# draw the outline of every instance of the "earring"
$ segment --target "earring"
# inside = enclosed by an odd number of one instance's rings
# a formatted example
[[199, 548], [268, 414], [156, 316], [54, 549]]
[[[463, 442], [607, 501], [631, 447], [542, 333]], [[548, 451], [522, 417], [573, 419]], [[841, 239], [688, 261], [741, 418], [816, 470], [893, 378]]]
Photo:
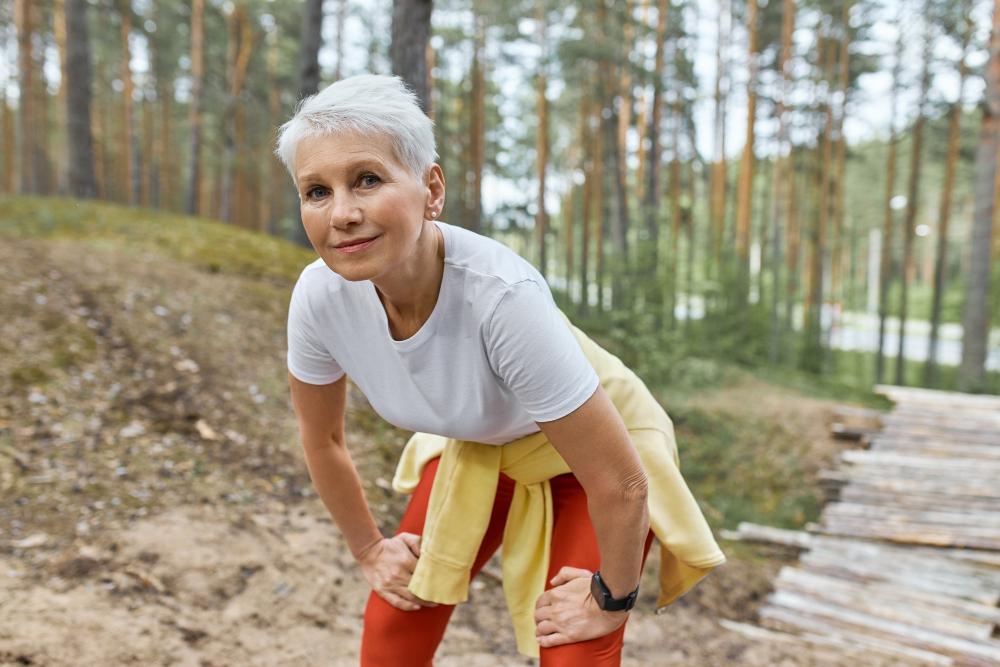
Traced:
[[432, 210], [431, 215], [432, 218], [437, 216], [438, 214], [438, 212], [437, 211], [433, 211]]

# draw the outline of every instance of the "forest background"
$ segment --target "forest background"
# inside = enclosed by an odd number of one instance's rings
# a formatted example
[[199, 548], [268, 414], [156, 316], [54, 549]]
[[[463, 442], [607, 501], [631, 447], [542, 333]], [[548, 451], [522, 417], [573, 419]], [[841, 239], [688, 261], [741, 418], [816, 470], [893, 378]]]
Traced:
[[1000, 339], [990, 337], [990, 319], [1000, 306], [1000, 244], [994, 228], [1000, 75], [994, 0], [772, 0], [768, 2], [666, 0], [501, 2], [269, 1], [16, 0], [0, 7], [2, 118], [0, 185], [5, 193], [74, 196], [205, 217], [305, 244], [292, 185], [272, 153], [276, 130], [303, 97], [332, 81], [360, 72], [399, 73], [418, 92], [433, 120], [449, 191], [444, 220], [502, 239], [541, 268], [563, 304], [591, 331], [613, 340], [618, 354], [650, 381], [667, 383], [704, 370], [695, 359], [718, 358], [754, 367], [798, 370], [858, 388], [880, 382], [1000, 392]]
[[[340, 78], [364, 72], [400, 74], [417, 92], [434, 124], [449, 191], [443, 220], [501, 239], [540, 268], [569, 317], [641, 375], [673, 420], [685, 477], [713, 529], [735, 528], [743, 521], [800, 529], [819, 518], [826, 476], [846, 447], [830, 431], [844, 402], [885, 409], [890, 402], [872, 391], [877, 382], [1000, 394], [1000, 270], [996, 227], [1000, 133], [1000, 0], [507, 0], [274, 0], [155, 2], [148, 0], [11, 0], [0, 7], [0, 664], [355, 664], [367, 587], [309, 483], [288, 394], [284, 326], [291, 286], [315, 253], [302, 235], [292, 183], [272, 153], [277, 129], [303, 97]], [[819, 655], [796, 644], [743, 636], [718, 621], [753, 622], [781, 567], [798, 555], [719, 538], [730, 562], [659, 616], [637, 613], [622, 664], [897, 665], [900, 660]], [[379, 419], [352, 387], [348, 413], [351, 453], [383, 532], [394, 531], [406, 502], [388, 483], [408, 434]], [[495, 575], [474, 583], [475, 605], [460, 605], [442, 648], [442, 664], [517, 664]], [[651, 567], [640, 604], [648, 611], [655, 601]]]

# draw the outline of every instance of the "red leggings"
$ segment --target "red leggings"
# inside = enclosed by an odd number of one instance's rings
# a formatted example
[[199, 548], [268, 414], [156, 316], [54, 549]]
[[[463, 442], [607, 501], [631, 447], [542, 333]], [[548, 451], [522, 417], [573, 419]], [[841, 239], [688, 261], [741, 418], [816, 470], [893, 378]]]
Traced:
[[[364, 616], [361, 652], [361, 667], [433, 667], [432, 658], [443, 636], [454, 606], [441, 604], [412, 611], [401, 611], [373, 593], [369, 597]], [[599, 550], [590, 520], [585, 492], [573, 474], [568, 473], [550, 479], [553, 499], [554, 523], [546, 588], [552, 588], [548, 581], [564, 566], [597, 570], [600, 563]], [[584, 665], [596, 667], [615, 667], [619, 666], [625, 628], [624, 624], [615, 631], [605, 636], [581, 642], [540, 649], [540, 667], [564, 667]], [[500, 545], [514, 486], [512, 479], [501, 473], [490, 522], [471, 571], [472, 578], [476, 575]], [[435, 458], [427, 464], [397, 531], [421, 535], [433, 481], [440, 458]], [[651, 531], [646, 538], [643, 560], [644, 565], [653, 536]]]

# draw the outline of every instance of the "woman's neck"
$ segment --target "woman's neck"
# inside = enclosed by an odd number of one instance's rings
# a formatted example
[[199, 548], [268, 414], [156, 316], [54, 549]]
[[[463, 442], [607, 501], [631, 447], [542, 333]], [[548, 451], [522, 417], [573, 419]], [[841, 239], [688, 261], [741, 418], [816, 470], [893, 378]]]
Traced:
[[418, 242], [418, 246], [409, 267], [390, 276], [382, 276], [372, 281], [385, 310], [393, 337], [402, 340], [417, 332], [433, 311], [437, 301], [444, 270], [444, 242], [442, 233], [433, 221], [426, 221]]

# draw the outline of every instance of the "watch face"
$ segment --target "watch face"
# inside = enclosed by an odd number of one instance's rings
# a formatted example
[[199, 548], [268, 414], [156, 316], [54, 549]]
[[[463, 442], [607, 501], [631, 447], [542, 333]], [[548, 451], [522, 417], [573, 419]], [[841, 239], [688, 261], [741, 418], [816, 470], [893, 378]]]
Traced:
[[606, 595], [601, 586], [597, 575], [595, 574], [591, 580], [591, 593], [598, 605], [603, 610], [605, 607], [605, 603]]

